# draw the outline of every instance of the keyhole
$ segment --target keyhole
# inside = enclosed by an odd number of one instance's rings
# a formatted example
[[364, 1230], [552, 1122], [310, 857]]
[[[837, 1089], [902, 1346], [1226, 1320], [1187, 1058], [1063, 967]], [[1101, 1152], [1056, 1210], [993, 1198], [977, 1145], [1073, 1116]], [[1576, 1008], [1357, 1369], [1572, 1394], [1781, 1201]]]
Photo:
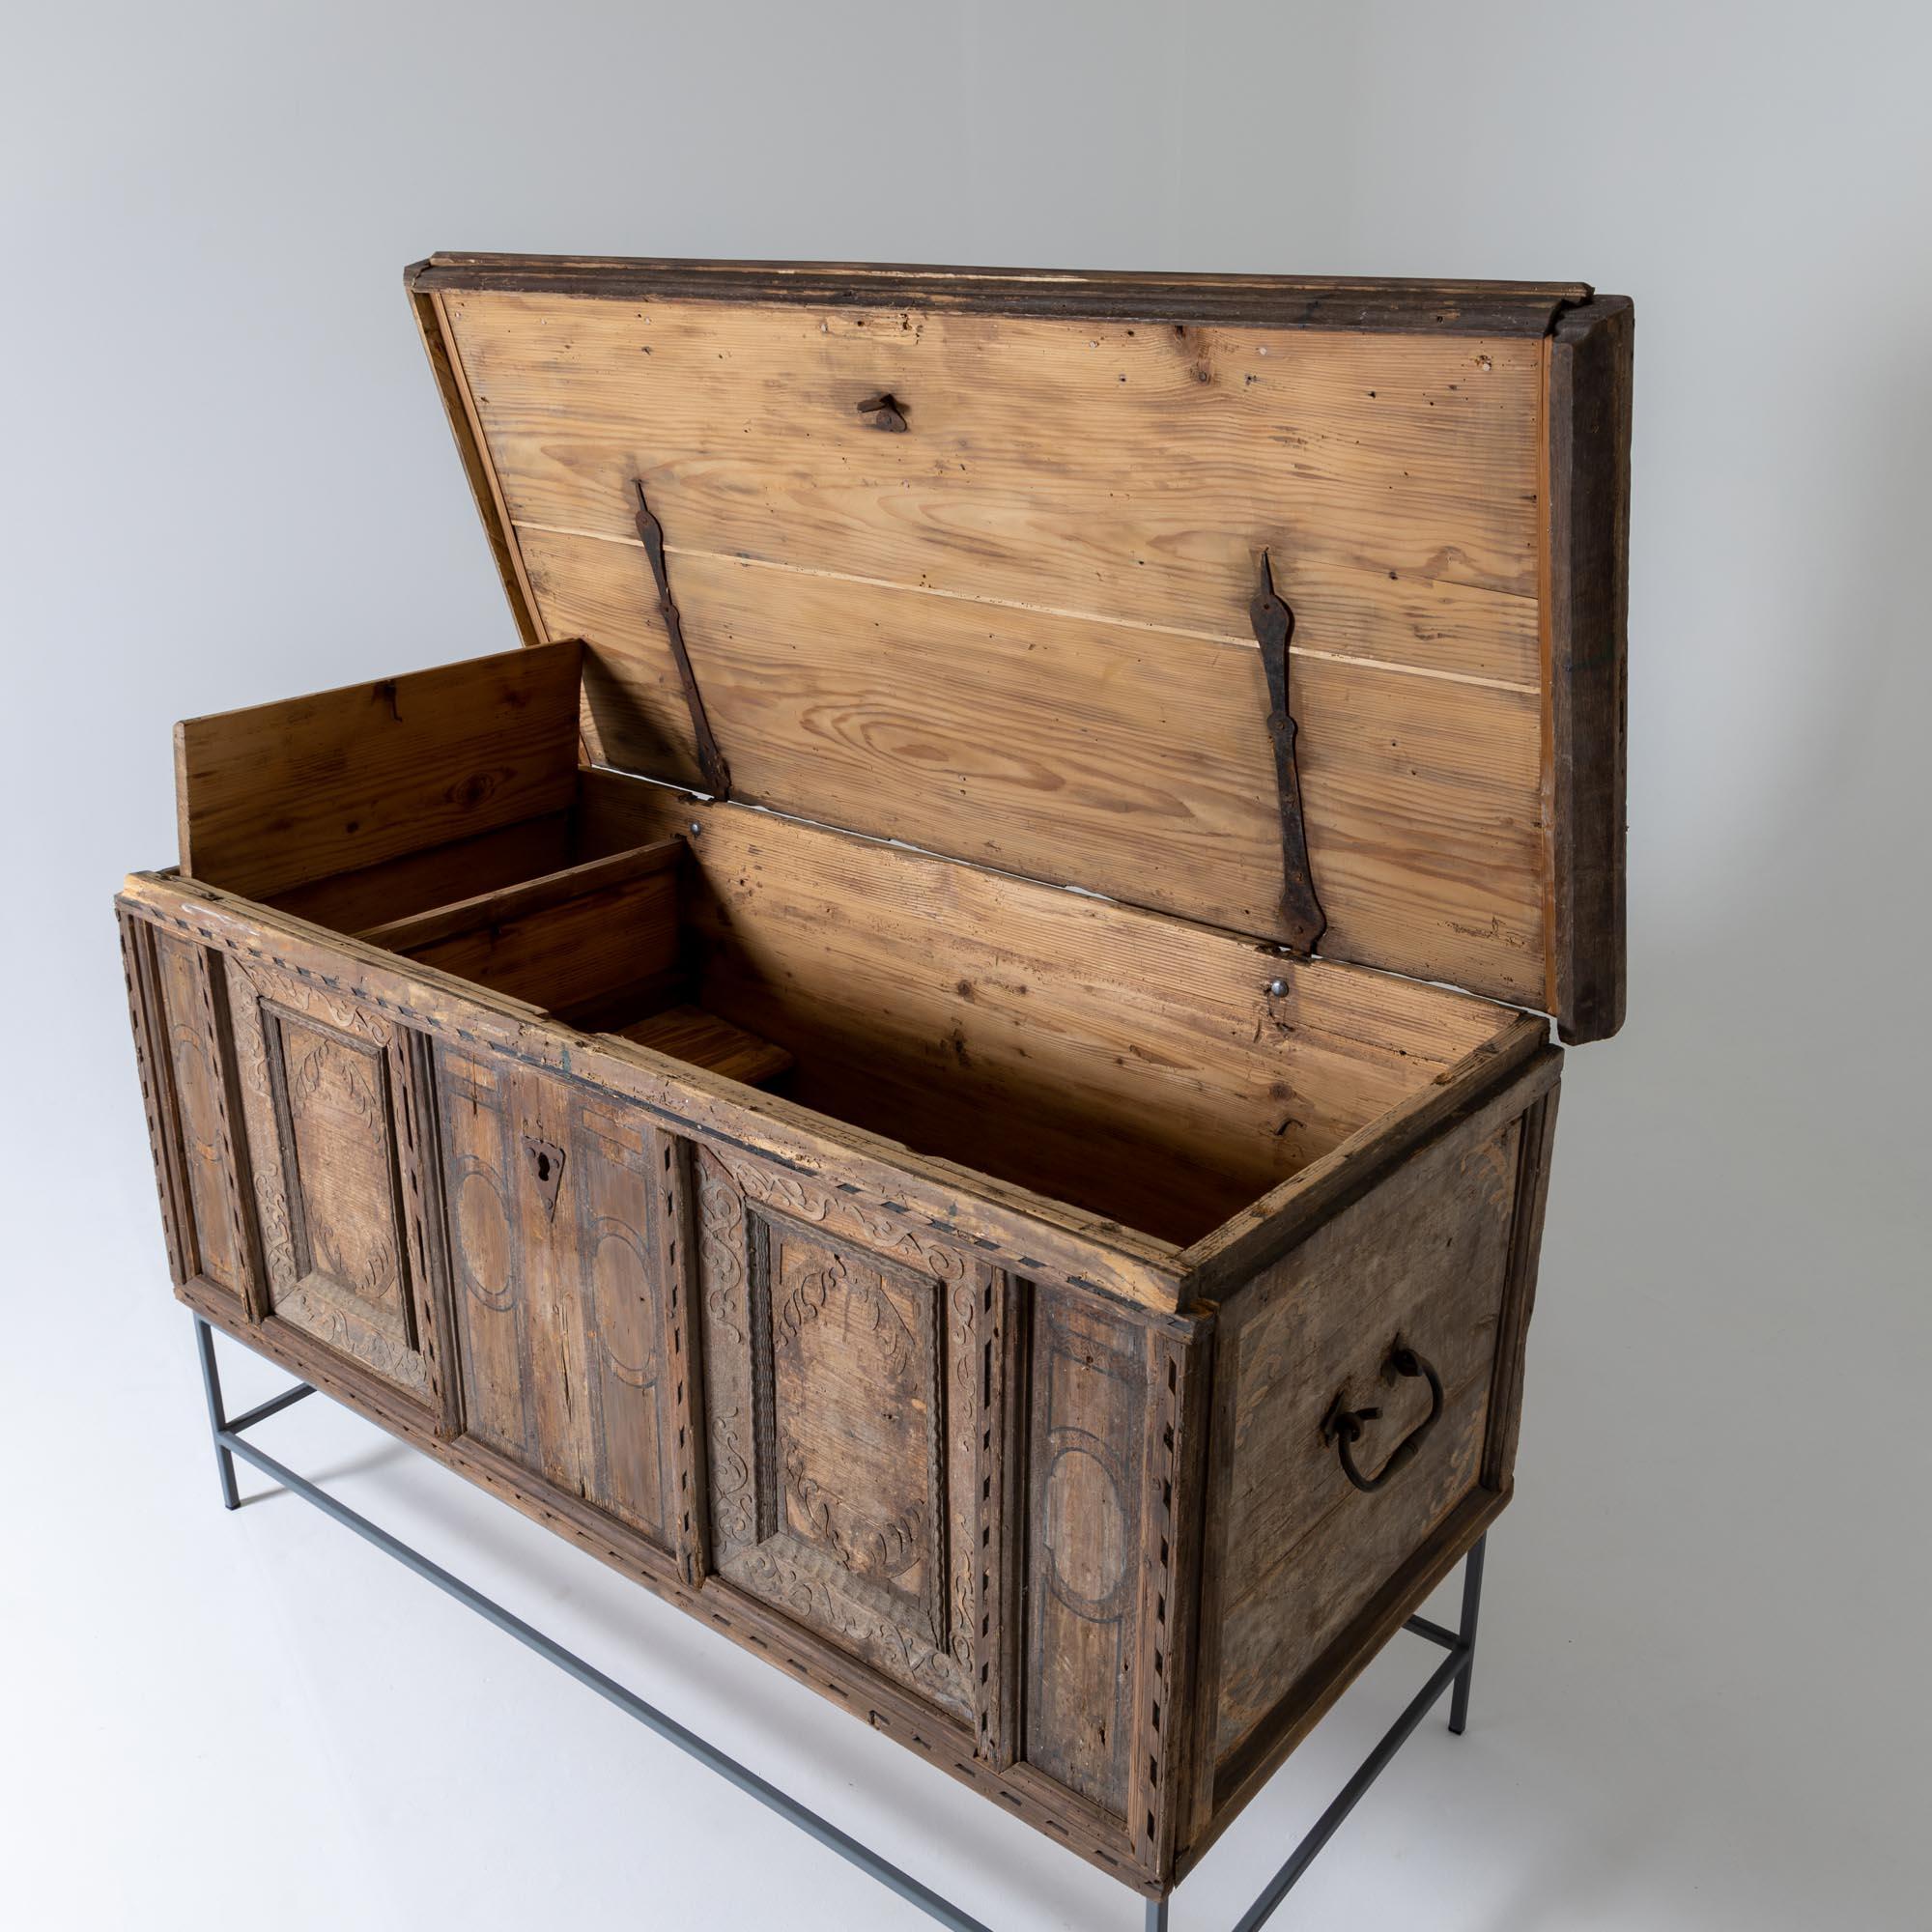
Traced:
[[539, 1180], [547, 1182], [550, 1178], [551, 1170], [551, 1161], [548, 1153], [539, 1151], [536, 1157], [536, 1170]]

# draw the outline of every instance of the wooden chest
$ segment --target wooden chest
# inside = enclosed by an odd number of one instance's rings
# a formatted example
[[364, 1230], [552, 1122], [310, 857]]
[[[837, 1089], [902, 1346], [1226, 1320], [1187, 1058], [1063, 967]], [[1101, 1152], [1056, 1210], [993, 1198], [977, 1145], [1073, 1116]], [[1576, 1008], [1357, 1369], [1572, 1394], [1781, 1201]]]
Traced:
[[1501, 1509], [1510, 1492], [1560, 1053], [1622, 1018], [1623, 627], [1631, 306], [1579, 286], [1435, 285], [438, 256], [408, 272], [410, 295], [526, 648], [179, 726], [180, 870], [130, 876], [117, 905], [176, 1293], [190, 1308], [720, 1630], [1145, 1892], [1164, 1894]]

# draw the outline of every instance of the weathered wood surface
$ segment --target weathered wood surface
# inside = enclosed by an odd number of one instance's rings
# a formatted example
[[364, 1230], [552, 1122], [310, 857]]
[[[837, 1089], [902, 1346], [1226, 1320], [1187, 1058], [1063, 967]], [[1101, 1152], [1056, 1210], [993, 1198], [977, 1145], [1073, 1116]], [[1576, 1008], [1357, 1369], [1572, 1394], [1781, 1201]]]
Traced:
[[[1196, 1858], [1387, 1636], [1389, 1595], [1412, 1604], [1411, 1584], [1454, 1561], [1509, 1492], [1560, 1055], [1548, 1048], [1500, 1086], [1480, 1091], [1447, 1120], [1412, 1122], [1407, 1145], [1377, 1151], [1359, 1188], [1293, 1247], [1219, 1304], [1197, 1701], [1191, 1715], [1196, 1766], [1185, 1855]], [[1332, 1406], [1380, 1407], [1355, 1455], [1370, 1479], [1432, 1409], [1423, 1380], [1395, 1374], [1388, 1361], [1397, 1339], [1431, 1362], [1445, 1390], [1441, 1413], [1386, 1489], [1366, 1494], [1350, 1484], [1322, 1424]]]
[[437, 1092], [467, 1429], [513, 1462], [676, 1554], [675, 1495], [679, 1435], [667, 1257], [678, 1237], [679, 1194], [668, 1181], [669, 1142], [633, 1108], [543, 1072], [446, 1043], [436, 1054]]
[[1549, 1009], [1559, 1016], [1566, 1043], [1614, 1035], [1624, 1020], [1626, 967], [1625, 810], [1629, 515], [1634, 310], [1626, 298], [1604, 298], [1562, 316], [1550, 339], [1548, 384], [1549, 582], [1548, 594], [1550, 714], [1549, 791], [1554, 831], [1549, 898], [1554, 950]]
[[1563, 305], [1590, 298], [1588, 284], [1101, 271], [916, 265], [540, 256], [442, 251], [406, 270], [407, 285], [420, 297], [457, 289], [580, 294], [643, 300], [698, 297], [744, 301], [875, 307], [906, 303], [947, 311], [1186, 321], [1212, 318], [1272, 326], [1544, 335]]
[[626, 836], [642, 839], [696, 823], [685, 916], [701, 941], [702, 1004], [796, 1053], [791, 1094], [804, 1103], [1166, 1236], [1190, 1240], [1345, 1140], [1516, 1022], [1491, 1005], [1339, 964], [1280, 958], [1228, 935], [941, 860], [726, 807], [694, 808], [675, 796], [610, 777], [585, 790], [624, 795], [599, 809], [624, 812]]
[[1008, 1559], [993, 1546], [992, 1444], [1004, 1435], [1005, 1386], [991, 1377], [986, 1351], [1009, 1291], [1009, 1278], [970, 1255], [886, 1225], [865, 1240], [850, 1210], [757, 1163], [707, 1151], [698, 1156], [699, 1269], [709, 1436], [711, 1548], [719, 1574], [977, 1729], [983, 1662], [988, 1673], [1008, 1666], [980, 1641], [985, 1604], [1001, 1592]]
[[176, 747], [182, 867], [185, 873], [254, 898], [565, 808], [575, 792], [580, 648], [575, 642], [485, 658], [275, 703], [186, 721], [177, 726]]
[[441, 1401], [426, 1261], [431, 1243], [421, 1168], [420, 1105], [405, 1030], [339, 993], [264, 965], [216, 956], [226, 983], [229, 1027], [221, 1050], [236, 1065], [254, 1195], [251, 1222], [259, 1236], [268, 1307], [277, 1318], [360, 1361], [431, 1408]]
[[492, 891], [517, 887], [530, 878], [565, 867], [574, 857], [571, 813], [559, 810], [467, 838], [400, 854], [393, 859], [311, 880], [266, 895], [266, 902], [303, 920], [343, 932], [364, 933], [409, 917]]
[[[877, 310], [853, 313], [450, 294], [442, 298], [515, 539], [547, 630], [590, 640], [586, 741], [605, 762], [694, 782], [689, 725], [631, 515], [630, 478], [640, 474], [663, 526], [687, 644], [739, 797], [1279, 937], [1280, 848], [1264, 680], [1245, 614], [1264, 546], [1297, 619], [1293, 679], [1317, 889], [1331, 922], [1325, 951], [1536, 1004], [1546, 996], [1539, 577], [1542, 351], [1533, 340], [1157, 327]], [[884, 387], [907, 403], [909, 433], [882, 438], [851, 405]]]
[[[1227, 1519], [1215, 1763], [1228, 1761], [1375, 1588], [1478, 1480], [1515, 1198], [1520, 1124], [1514, 1120], [1467, 1146], [1457, 1136], [1423, 1157], [1406, 1186], [1383, 1185], [1223, 1306], [1227, 1488], [1219, 1498]], [[1432, 1364], [1445, 1386], [1445, 1406], [1417, 1454], [1387, 1491], [1366, 1495], [1352, 1489], [1320, 1425], [1337, 1397], [1381, 1409], [1358, 1454], [1371, 1474], [1430, 1413], [1430, 1391], [1420, 1379], [1397, 1378], [1385, 1365], [1398, 1335]]]
[[550, 1009], [564, 1011], [617, 995], [627, 986], [649, 983], [676, 967], [679, 959], [678, 886], [675, 866], [658, 861], [644, 868], [599, 866], [588, 868], [599, 878], [619, 875], [554, 903], [521, 910], [513, 894], [496, 911], [480, 910], [475, 920], [411, 944], [373, 934], [370, 938], [452, 977], [491, 987]]
[[223, 1331], [537, 1521], [871, 1726], [964, 1785], [999, 1802], [1002, 1810], [1043, 1832], [1111, 1877], [1152, 1896], [1169, 1889], [1161, 1875], [1142, 1865], [1118, 1824], [1060, 1788], [1025, 1763], [997, 1764], [974, 1754], [972, 1730], [792, 1619], [715, 1577], [688, 1583], [671, 1558], [627, 1524], [497, 1452], [477, 1437], [440, 1438], [419, 1409], [357, 1364], [274, 1319], [251, 1325], [229, 1298], [193, 1280], [177, 1291], [184, 1303]]
[[669, 1008], [617, 1030], [620, 1037], [659, 1053], [701, 1066], [724, 1077], [754, 1087], [777, 1079], [791, 1067], [794, 1059], [787, 1050], [696, 1006], [685, 1005]]
[[1182, 1301], [1216, 1300], [1278, 1258], [1326, 1217], [1360, 1195], [1389, 1156], [1396, 1156], [1442, 1122], [1512, 1085], [1522, 1068], [1536, 1060], [1553, 1068], [1547, 1022], [1525, 1015], [1510, 1020], [1439, 1072], [1424, 1087], [1416, 1088], [1183, 1251], [1178, 1264], [1186, 1271]]
[[448, 939], [561, 909], [588, 894], [621, 886], [666, 871], [675, 873], [685, 851], [681, 840], [670, 839], [566, 866], [470, 894], [360, 930], [364, 940], [412, 953]]

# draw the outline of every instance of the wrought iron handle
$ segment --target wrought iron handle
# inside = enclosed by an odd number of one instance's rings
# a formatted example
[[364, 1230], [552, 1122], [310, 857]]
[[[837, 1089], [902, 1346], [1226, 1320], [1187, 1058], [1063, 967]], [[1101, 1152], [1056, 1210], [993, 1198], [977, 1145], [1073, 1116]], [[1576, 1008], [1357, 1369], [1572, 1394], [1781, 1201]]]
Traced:
[[1364, 1476], [1353, 1459], [1353, 1445], [1363, 1435], [1365, 1424], [1380, 1417], [1378, 1407], [1348, 1409], [1346, 1386], [1335, 1398], [1321, 1425], [1322, 1441], [1336, 1444], [1343, 1472], [1356, 1489], [1370, 1494], [1381, 1489], [1412, 1462], [1439, 1418], [1445, 1402], [1441, 1379], [1433, 1365], [1398, 1337], [1387, 1358], [1387, 1367], [1402, 1378], [1426, 1378], [1432, 1396], [1430, 1413], [1392, 1452], [1375, 1477]]

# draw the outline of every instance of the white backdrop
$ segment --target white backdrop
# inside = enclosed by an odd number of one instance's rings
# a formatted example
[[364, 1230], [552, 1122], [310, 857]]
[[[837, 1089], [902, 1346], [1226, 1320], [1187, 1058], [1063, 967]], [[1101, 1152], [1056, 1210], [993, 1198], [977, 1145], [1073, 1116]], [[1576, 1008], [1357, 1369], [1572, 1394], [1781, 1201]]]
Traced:
[[[1928, 1560], [1927, 1065], [1916, 987], [1927, 942], [1927, 358], [1932, 288], [1932, 18], [1922, 7], [1095, 5], [113, 5], [11, 10], [0, 44], [0, 348], [8, 946], [0, 1430], [11, 1451], [0, 1553], [0, 1918], [22, 1926], [170, 1928], [268, 1914], [283, 1928], [654, 1923], [911, 1925], [912, 1915], [295, 1502], [218, 1512], [185, 1316], [169, 1302], [107, 901], [122, 870], [172, 862], [171, 720], [509, 646], [515, 639], [400, 289], [400, 268], [438, 247], [1593, 280], [1637, 300], [1631, 706], [1631, 1023], [1570, 1060], [1515, 1507], [1497, 1530], [1471, 1735], [1425, 1734], [1332, 1847], [1281, 1920], [1484, 1930], [1923, 1924]], [[797, 1690], [368, 1431], [305, 1406], [277, 1427], [357, 1500], [1006, 1928], [1137, 1924], [1128, 1897]], [[1177, 1898], [1177, 1929], [1223, 1923], [1406, 1692], [1407, 1660], [1372, 1675]]]

